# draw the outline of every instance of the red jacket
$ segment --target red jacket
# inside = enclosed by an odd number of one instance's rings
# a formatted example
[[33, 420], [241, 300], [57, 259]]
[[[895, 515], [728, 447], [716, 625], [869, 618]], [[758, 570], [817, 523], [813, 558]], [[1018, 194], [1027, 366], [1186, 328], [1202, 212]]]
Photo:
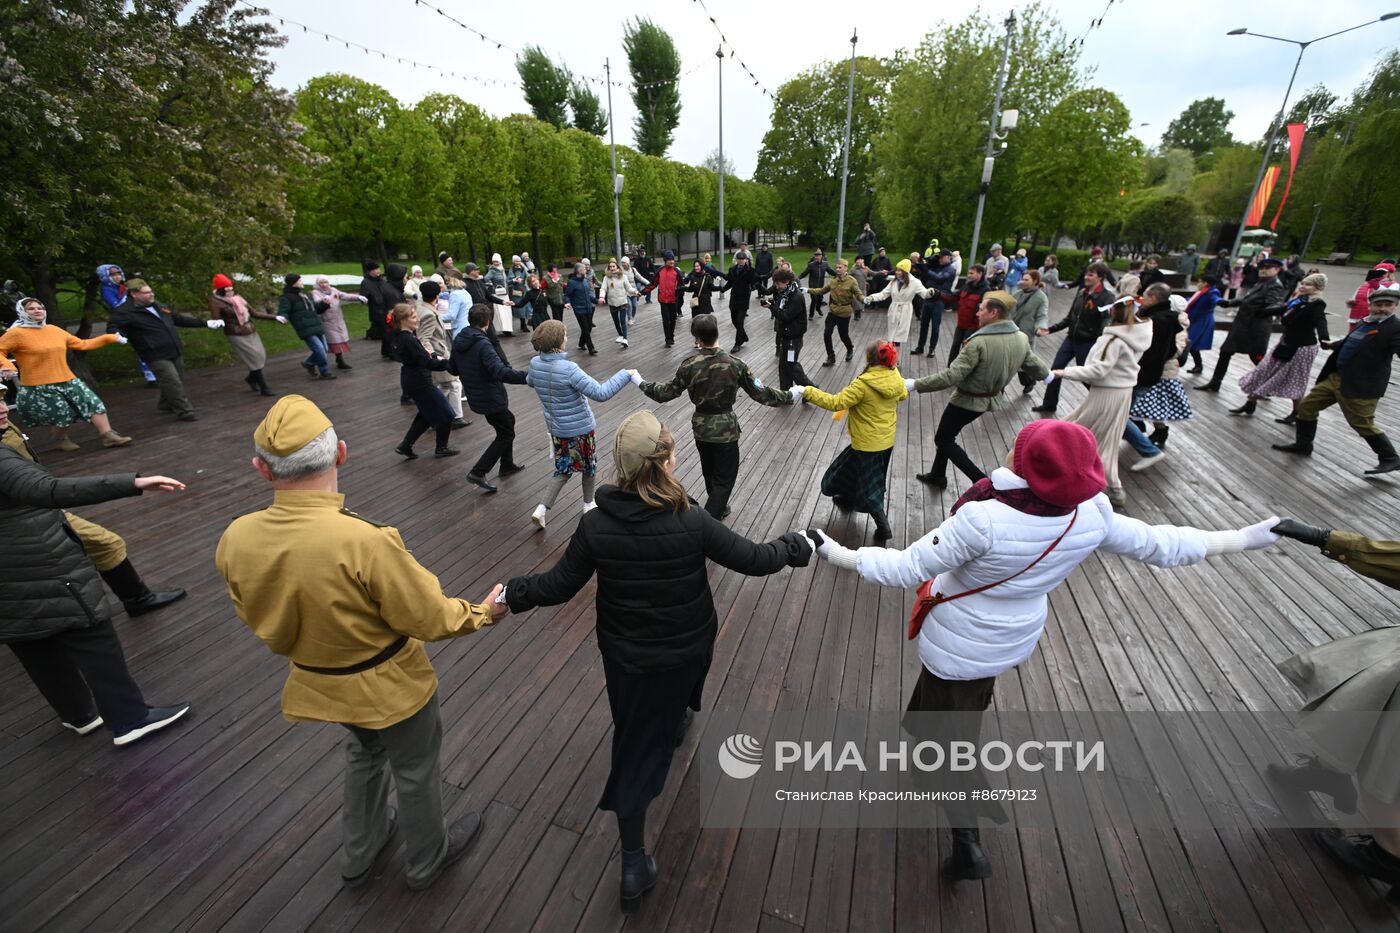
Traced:
[[957, 327], [969, 332], [977, 330], [979, 326], [976, 315], [987, 289], [987, 284], [985, 278], [974, 285], [968, 282], [957, 294]]
[[655, 270], [655, 274], [650, 284], [643, 289], [641, 293], [646, 294], [659, 288], [658, 295], [659, 299], [662, 303], [669, 304], [678, 303], [680, 299], [680, 286], [683, 278], [678, 267], [674, 266], [662, 266]]

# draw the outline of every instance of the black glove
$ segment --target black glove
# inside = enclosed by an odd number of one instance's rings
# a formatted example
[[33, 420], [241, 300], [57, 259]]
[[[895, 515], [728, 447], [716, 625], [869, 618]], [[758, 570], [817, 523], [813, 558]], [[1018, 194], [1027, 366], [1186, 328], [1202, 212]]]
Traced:
[[788, 552], [787, 566], [798, 567], [806, 567], [817, 551], [806, 534], [799, 532], [790, 532], [782, 536], [781, 540], [785, 542]]
[[1308, 525], [1288, 516], [1271, 529], [1274, 533], [1320, 548], [1326, 547], [1330, 538], [1331, 530]]
[[814, 551], [820, 548], [823, 543], [823, 539], [816, 529], [808, 529], [803, 533], [810, 541]]

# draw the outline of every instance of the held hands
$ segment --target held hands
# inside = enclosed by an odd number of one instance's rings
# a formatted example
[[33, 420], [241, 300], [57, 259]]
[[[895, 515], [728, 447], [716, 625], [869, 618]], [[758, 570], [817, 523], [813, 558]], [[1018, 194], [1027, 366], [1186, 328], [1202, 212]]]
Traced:
[[915, 391], [916, 384], [916, 380], [912, 378], [906, 378], [904, 381], [906, 391], [911, 392]]
[[1053, 370], [1043, 380], [1046, 385], [1053, 383], [1055, 379], [1061, 377], [1063, 372], [1062, 370]]
[[207, 321], [206, 324], [209, 329], [221, 329], [225, 326], [225, 322], [221, 319]]
[[118, 344], [124, 345], [129, 343], [128, 339], [125, 335], [118, 333], [116, 336]]
[[133, 483], [137, 489], [143, 491], [153, 489], [167, 492], [182, 491], [187, 487], [181, 482], [169, 477], [156, 475], [158, 476], [138, 476]]
[[1035, 332], [1037, 336], [1048, 336], [1049, 332], [1048, 328], [1041, 327], [1043, 328], [1037, 328], [1036, 332]]
[[625, 371], [629, 374], [629, 380], [636, 386], [640, 387], [643, 381], [643, 380], [639, 372], [635, 369], [629, 369]]
[[1275, 544], [1282, 536], [1273, 529], [1281, 524], [1279, 516], [1272, 516], [1262, 521], [1240, 529], [1244, 537], [1244, 550], [1250, 550], [1261, 549]]
[[794, 385], [789, 388], [788, 392], [794, 405], [798, 404], [803, 401], [805, 393], [805, 386], [798, 385]]
[[282, 324], [284, 325], [288, 323], [288, 319], [284, 316], [279, 314], [275, 316], [275, 319], [278, 324]]
[[1321, 548], [1326, 547], [1330, 538], [1331, 530], [1324, 528], [1307, 525], [1291, 517], [1286, 517], [1277, 523], [1271, 530], [1280, 536], [1294, 539]]
[[509, 614], [510, 609], [505, 600], [505, 587], [501, 584], [497, 584], [488, 594], [484, 602], [490, 609], [493, 622], [497, 621]]

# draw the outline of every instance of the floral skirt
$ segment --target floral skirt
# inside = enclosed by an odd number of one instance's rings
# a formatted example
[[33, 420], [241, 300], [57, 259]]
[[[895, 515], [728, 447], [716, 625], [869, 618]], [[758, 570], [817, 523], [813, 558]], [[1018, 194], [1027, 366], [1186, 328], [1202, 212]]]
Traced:
[[1174, 378], [1160, 380], [1133, 396], [1130, 413], [1133, 418], [1158, 422], [1171, 422], [1191, 420], [1194, 415], [1182, 381]]
[[1292, 358], [1281, 362], [1270, 353], [1252, 370], [1240, 378], [1238, 386], [1252, 396], [1284, 398], [1295, 400], [1301, 399], [1310, 388], [1312, 365], [1319, 351], [1319, 347], [1315, 344], [1297, 348]]
[[564, 438], [551, 435], [555, 462], [554, 476], [567, 476], [573, 473], [580, 473], [587, 476], [595, 476], [596, 469], [595, 434], [591, 431], [586, 434], [574, 437]]
[[67, 382], [30, 386], [21, 385], [18, 391], [17, 405], [19, 413], [27, 427], [42, 426], [66, 427], [73, 422], [90, 420], [92, 416], [106, 411], [104, 404], [92, 389], [79, 379], [75, 378]]

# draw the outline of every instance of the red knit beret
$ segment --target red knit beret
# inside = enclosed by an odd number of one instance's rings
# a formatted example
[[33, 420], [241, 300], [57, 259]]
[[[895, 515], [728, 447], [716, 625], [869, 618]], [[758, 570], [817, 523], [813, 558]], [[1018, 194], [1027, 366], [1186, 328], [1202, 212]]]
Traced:
[[1088, 500], [1104, 490], [1106, 482], [1094, 435], [1085, 426], [1054, 419], [1040, 419], [1029, 423], [1018, 434], [1013, 450], [1013, 471], [1026, 480], [1031, 491], [1042, 500], [1069, 509]]
[[212, 281], [212, 288], [217, 289], [233, 287], [233, 282], [229, 277], [223, 274], [214, 274]]

